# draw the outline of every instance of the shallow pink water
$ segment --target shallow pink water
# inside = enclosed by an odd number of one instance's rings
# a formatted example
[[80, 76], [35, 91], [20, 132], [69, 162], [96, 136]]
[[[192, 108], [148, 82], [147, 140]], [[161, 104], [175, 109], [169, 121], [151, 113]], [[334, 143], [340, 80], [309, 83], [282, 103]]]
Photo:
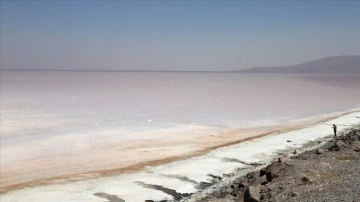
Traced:
[[[266, 126], [272, 126], [295, 119], [359, 107], [360, 95], [360, 75], [312, 75], [217, 73], [205, 73], [91, 72], [1, 71], [1, 153], [1, 172], [2, 184], [20, 183], [43, 178], [49, 178], [60, 175], [70, 175], [84, 172], [120, 168], [165, 157], [175, 157], [219, 144], [227, 143], [267, 131]], [[242, 128], [260, 128], [248, 130]]]
[[[288, 75], [225, 73], [176, 73], [142, 72], [138, 73], [124, 72], [69, 72], [1, 71], [1, 136], [4, 141], [11, 136], [23, 136], [32, 135], [33, 138], [66, 133], [66, 131], [80, 131], [85, 129], [99, 130], [120, 127], [127, 131], [142, 131], [148, 129], [171, 127], [175, 124], [191, 124], [211, 126], [234, 127], [239, 127], [250, 124], [259, 124], [276, 122], [284, 119], [301, 117], [342, 110], [359, 106], [360, 96], [360, 75]], [[12, 142], [16, 141], [13, 137]]]

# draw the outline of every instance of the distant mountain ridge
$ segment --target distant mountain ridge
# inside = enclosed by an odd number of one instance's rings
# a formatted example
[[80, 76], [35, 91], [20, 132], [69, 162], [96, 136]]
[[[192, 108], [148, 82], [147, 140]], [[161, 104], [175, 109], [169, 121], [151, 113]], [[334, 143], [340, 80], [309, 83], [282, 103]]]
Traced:
[[238, 72], [257, 73], [360, 73], [360, 55], [344, 55], [342, 56], [334, 56], [328, 57], [299, 64], [286, 66], [274, 67], [260, 67], [244, 69]]
[[1, 72], [4, 70], [9, 71], [71, 71], [78, 72], [76, 71], [85, 72], [175, 72], [182, 73], [180, 72], [197, 73], [225, 73], [229, 72], [252, 73], [355, 73], [360, 74], [360, 55], [344, 55], [342, 56], [333, 56], [311, 61], [306, 62], [294, 65], [283, 66], [273, 67], [260, 67], [250, 68], [235, 70], [148, 70], [126, 69], [66, 69], [40, 69], [2, 68], [0, 67]]

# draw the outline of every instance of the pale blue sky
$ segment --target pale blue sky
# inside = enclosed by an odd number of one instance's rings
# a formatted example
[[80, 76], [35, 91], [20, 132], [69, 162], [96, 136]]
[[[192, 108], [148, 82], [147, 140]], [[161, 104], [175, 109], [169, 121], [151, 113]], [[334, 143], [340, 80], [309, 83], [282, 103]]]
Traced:
[[143, 70], [232, 70], [246, 67], [288, 65], [329, 56], [339, 55], [360, 54], [360, 1], [149, 1], [52, 1], [1, 1], [1, 68], [72, 69], [120, 69]]

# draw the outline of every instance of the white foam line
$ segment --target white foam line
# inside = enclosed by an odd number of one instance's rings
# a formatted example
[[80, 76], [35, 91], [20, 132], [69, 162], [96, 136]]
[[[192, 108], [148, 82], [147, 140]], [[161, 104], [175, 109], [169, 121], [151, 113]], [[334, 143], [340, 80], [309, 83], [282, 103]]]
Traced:
[[309, 142], [332, 135], [331, 123], [337, 124], [339, 132], [353, 125], [359, 124], [360, 120], [356, 117], [360, 117], [360, 112], [354, 112], [321, 124], [318, 124], [310, 127], [288, 132], [286, 132], [255, 139], [234, 145], [217, 149], [205, 155], [171, 163], [154, 167], [148, 167], [141, 171], [134, 173], [88, 180], [77, 182], [71, 182], [52, 185], [32, 187], [12, 191], [2, 195], [1, 202], [21, 201], [25, 202], [30, 201], [47, 201], [51, 202], [68, 201], [104, 201], [105, 199], [95, 196], [93, 194], [101, 192], [119, 197], [127, 202], [135, 202], [149, 200], [157, 201], [174, 199], [172, 196], [159, 190], [146, 187], [141, 183], [149, 185], [159, 185], [168, 189], [174, 190], [178, 193], [195, 193], [199, 191], [196, 185], [201, 182], [210, 182], [214, 179], [210, 175], [222, 176], [224, 174], [234, 172], [235, 169], [251, 169], [251, 165], [245, 165], [248, 163], [262, 163], [271, 161], [280, 152], [288, 151], [299, 148]]

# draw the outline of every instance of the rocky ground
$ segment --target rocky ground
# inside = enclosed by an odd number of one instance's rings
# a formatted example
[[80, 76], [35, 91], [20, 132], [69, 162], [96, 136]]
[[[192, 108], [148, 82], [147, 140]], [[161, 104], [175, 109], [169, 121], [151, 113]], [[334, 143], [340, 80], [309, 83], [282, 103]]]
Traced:
[[285, 202], [292, 201], [296, 202], [305, 201], [333, 202], [344, 201], [360, 201], [360, 129], [358, 127], [348, 131], [340, 136], [331, 140], [325, 144], [320, 141], [316, 143], [324, 145], [320, 147], [300, 154], [295, 150], [291, 155], [277, 160], [266, 167], [258, 171], [249, 173], [245, 176], [235, 179], [227, 186], [215, 191], [202, 200], [207, 202], [214, 201], [259, 202], [267, 202], [274, 201]]

